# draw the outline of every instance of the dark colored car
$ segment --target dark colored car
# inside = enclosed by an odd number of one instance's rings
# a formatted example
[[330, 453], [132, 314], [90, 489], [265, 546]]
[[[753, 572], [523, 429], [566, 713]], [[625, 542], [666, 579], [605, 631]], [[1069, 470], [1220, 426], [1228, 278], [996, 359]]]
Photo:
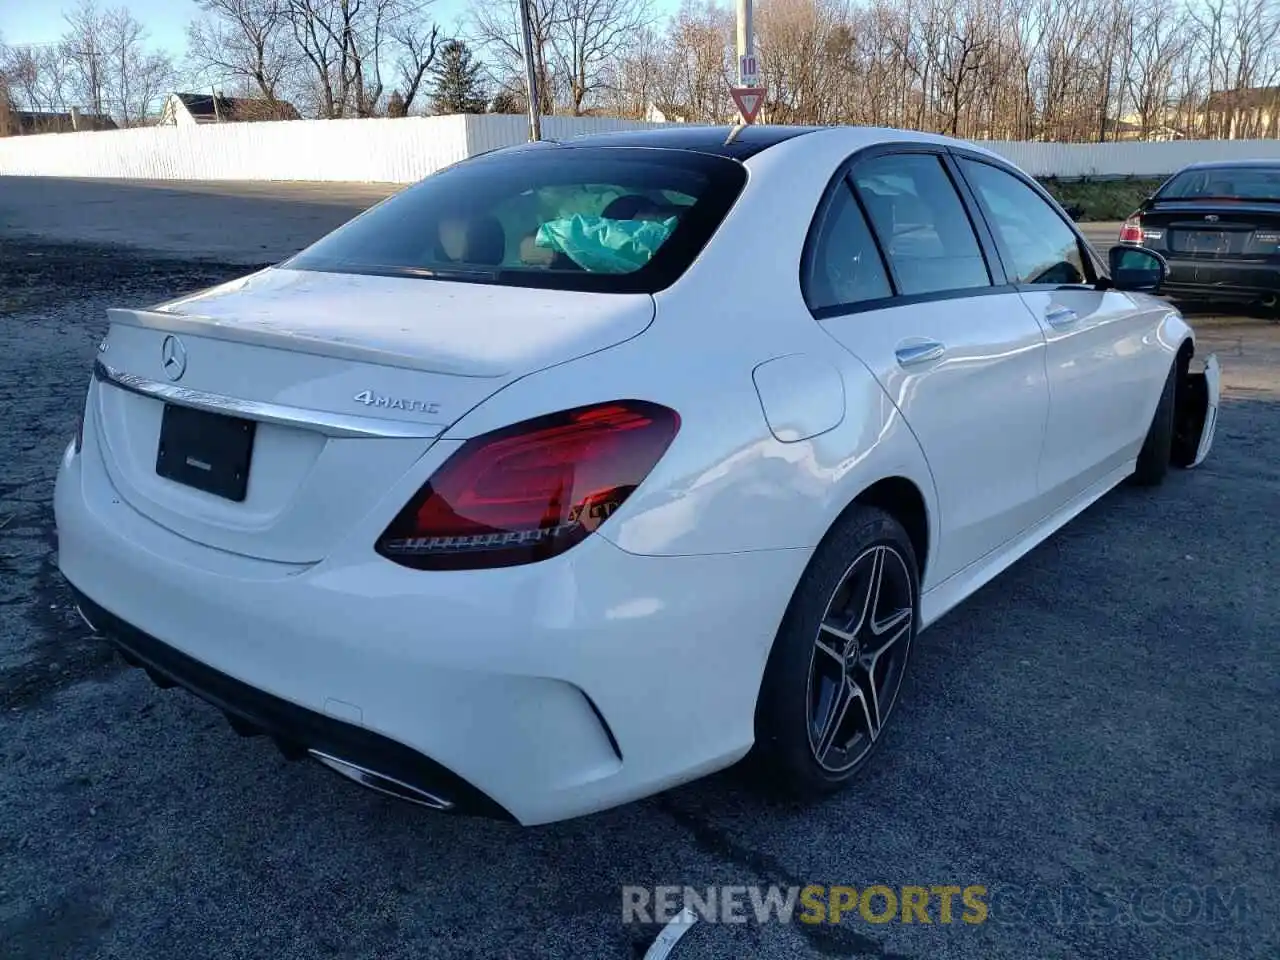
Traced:
[[1160, 292], [1178, 299], [1263, 305], [1273, 316], [1280, 317], [1277, 301], [1280, 296], [1280, 160], [1194, 163], [1168, 179], [1123, 225], [1119, 242], [1143, 246], [1162, 255], [1168, 262], [1169, 274]]

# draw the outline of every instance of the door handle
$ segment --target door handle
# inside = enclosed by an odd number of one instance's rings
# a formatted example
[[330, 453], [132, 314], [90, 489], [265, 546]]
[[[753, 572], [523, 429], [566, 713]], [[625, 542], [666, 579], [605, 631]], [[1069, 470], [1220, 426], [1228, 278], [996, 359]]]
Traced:
[[946, 352], [945, 346], [940, 342], [929, 340], [925, 340], [899, 346], [895, 351], [896, 359], [901, 366], [907, 366], [929, 362], [941, 358]]
[[1045, 316], [1046, 322], [1053, 326], [1058, 327], [1065, 326], [1075, 322], [1078, 318], [1076, 311], [1066, 307], [1054, 307], [1047, 310]]

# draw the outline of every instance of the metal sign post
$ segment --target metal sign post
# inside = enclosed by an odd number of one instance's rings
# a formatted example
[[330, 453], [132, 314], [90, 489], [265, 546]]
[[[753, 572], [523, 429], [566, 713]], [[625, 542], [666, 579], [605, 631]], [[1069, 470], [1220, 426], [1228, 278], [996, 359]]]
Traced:
[[743, 72], [744, 62], [750, 61], [744, 65], [754, 67], [755, 62], [754, 53], [754, 41], [752, 17], [752, 0], [737, 0], [736, 8], [737, 16], [737, 51], [739, 59], [739, 70], [738, 83], [739, 87], [754, 86], [757, 78], [745, 76]]
[[528, 108], [530, 128], [530, 141], [537, 141], [541, 140], [540, 115], [540, 93], [533, 46], [532, 20], [529, 6], [530, 0], [519, 0], [518, 4], [522, 35], [522, 42], [528, 100]]
[[763, 103], [766, 91], [760, 84], [758, 62], [755, 52], [752, 16], [752, 0], [736, 0], [737, 18], [738, 85], [730, 90], [743, 124], [750, 124], [754, 122]]

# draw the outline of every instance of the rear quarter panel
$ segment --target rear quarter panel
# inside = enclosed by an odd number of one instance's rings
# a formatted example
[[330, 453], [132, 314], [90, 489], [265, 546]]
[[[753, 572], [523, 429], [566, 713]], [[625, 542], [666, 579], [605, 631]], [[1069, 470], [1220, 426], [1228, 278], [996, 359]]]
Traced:
[[[636, 554], [669, 556], [815, 547], [844, 508], [873, 482], [895, 475], [915, 483], [930, 511], [930, 542], [938, 541], [933, 482], [919, 445], [868, 369], [826, 336], [804, 306], [799, 287], [799, 257], [814, 209], [836, 165], [853, 149], [848, 140], [823, 133], [798, 138], [752, 158], [748, 189], [687, 275], [657, 297], [657, 316], [648, 331], [631, 341], [520, 379], [486, 401], [447, 432], [448, 437], [469, 437], [525, 418], [582, 404], [622, 398], [646, 399], [671, 406], [683, 418], [680, 432], [661, 463], [600, 532], [621, 548]], [[831, 429], [795, 442], [782, 442], [770, 431], [752, 373], [760, 364], [780, 356], [801, 358], [786, 365], [798, 370], [821, 365], [837, 371], [843, 414]], [[831, 396], [812, 397], [813, 383], [797, 380], [793, 402], [814, 407], [813, 423], [830, 423]], [[769, 386], [774, 402], [787, 405], [776, 380]]]

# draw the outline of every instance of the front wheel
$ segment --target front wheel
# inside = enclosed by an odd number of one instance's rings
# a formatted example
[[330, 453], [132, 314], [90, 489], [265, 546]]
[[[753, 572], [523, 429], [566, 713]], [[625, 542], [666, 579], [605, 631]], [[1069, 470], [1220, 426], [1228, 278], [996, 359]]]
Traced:
[[918, 620], [918, 568], [911, 542], [899, 522], [880, 509], [857, 506], [823, 539], [788, 608], [768, 662], [756, 714], [756, 758], [773, 786], [807, 799], [833, 793], [852, 779], [866, 764], [882, 736], [895, 707], [907, 669]]

